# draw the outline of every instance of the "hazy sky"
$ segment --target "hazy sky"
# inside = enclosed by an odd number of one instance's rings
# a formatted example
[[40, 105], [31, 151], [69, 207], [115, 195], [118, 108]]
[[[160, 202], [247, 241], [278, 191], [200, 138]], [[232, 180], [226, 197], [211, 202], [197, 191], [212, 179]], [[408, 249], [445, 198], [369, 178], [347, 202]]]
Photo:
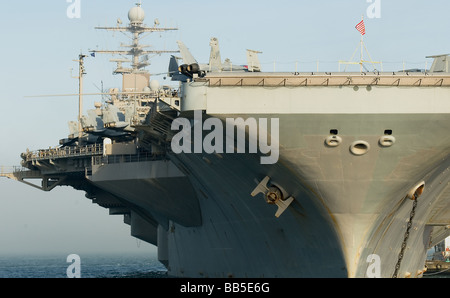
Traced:
[[[209, 59], [209, 38], [215, 36], [220, 40], [222, 59], [229, 58], [236, 64], [246, 64], [245, 49], [262, 50], [260, 57], [264, 71], [295, 71], [296, 61], [299, 71], [314, 71], [319, 60], [319, 71], [338, 71], [338, 60], [349, 60], [359, 43], [360, 35], [354, 27], [364, 15], [366, 27], [365, 44], [373, 60], [382, 61], [384, 70], [399, 70], [403, 68], [419, 68], [430, 67], [432, 61], [424, 56], [450, 53], [449, 18], [450, 4], [449, 0], [379, 0], [381, 10], [366, 11], [373, 1], [363, 0], [268, 1], [264, 0], [228, 1], [200, 0], [144, 1], [143, 6], [146, 12], [146, 24], [152, 26], [155, 18], [159, 19], [161, 26], [178, 27], [179, 31], [150, 34], [143, 42], [154, 45], [154, 49], [176, 49], [176, 40], [183, 40], [200, 63]], [[127, 12], [138, 1], [81, 0], [80, 18], [71, 19], [67, 15], [67, 0], [24, 0], [3, 2], [0, 11], [1, 44], [0, 105], [0, 165], [9, 166], [19, 165], [21, 152], [58, 145], [58, 140], [68, 136], [67, 122], [77, 118], [77, 97], [25, 98], [31, 95], [77, 93], [77, 81], [71, 77], [70, 68], [76, 75], [77, 64], [73, 61], [82, 50], [85, 54], [90, 49], [117, 49], [121, 42], [129, 42], [123, 34], [96, 30], [94, 26], [115, 26], [118, 18], [128, 24]], [[131, 237], [129, 226], [123, 224], [123, 216], [108, 216], [108, 210], [91, 203], [82, 192], [60, 187], [48, 193], [5, 179], [0, 179], [0, 254], [74, 253], [95, 252], [154, 252], [155, 248]], [[120, 76], [112, 76], [115, 65], [109, 62], [109, 55], [86, 59], [85, 92], [98, 92], [103, 83], [104, 88], [120, 87]], [[163, 55], [153, 59], [149, 70], [154, 73], [166, 72], [170, 56]], [[102, 99], [95, 97], [85, 98], [85, 110], [93, 108], [93, 103]]]

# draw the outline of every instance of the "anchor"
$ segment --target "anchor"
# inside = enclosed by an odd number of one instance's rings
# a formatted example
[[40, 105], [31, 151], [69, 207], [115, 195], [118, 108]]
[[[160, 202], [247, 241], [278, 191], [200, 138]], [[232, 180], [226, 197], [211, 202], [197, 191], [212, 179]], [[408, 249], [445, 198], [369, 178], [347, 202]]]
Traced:
[[273, 204], [279, 206], [275, 214], [277, 218], [283, 213], [294, 200], [293, 196], [289, 196], [286, 200], [283, 192], [277, 185], [272, 185], [268, 186], [268, 183], [271, 177], [267, 176], [257, 185], [257, 187], [252, 191], [251, 196], [254, 197], [260, 193], [264, 195], [265, 199], [268, 204]]

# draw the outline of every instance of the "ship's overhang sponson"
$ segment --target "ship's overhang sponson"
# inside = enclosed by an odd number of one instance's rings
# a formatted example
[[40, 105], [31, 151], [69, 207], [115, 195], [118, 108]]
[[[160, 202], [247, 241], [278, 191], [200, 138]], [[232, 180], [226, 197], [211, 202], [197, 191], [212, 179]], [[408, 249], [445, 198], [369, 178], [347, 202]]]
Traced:
[[204, 77], [182, 84], [181, 112], [203, 110], [208, 114], [246, 114], [250, 115], [259, 114], [412, 114], [435, 113], [450, 113], [450, 105], [448, 99], [448, 87], [450, 87], [450, 74], [424, 73], [333, 73], [302, 73], [298, 74], [288, 73], [212, 73]]
[[140, 207], [151, 211], [154, 217], [161, 219], [166, 223], [169, 219], [177, 222], [184, 226], [190, 227], [195, 226], [200, 226], [202, 222], [201, 217], [201, 212], [197, 198], [188, 179], [172, 162], [164, 160], [157, 161], [147, 161], [123, 163], [92, 165], [92, 174], [87, 178], [97, 186], [119, 197], [127, 198], [127, 200]]

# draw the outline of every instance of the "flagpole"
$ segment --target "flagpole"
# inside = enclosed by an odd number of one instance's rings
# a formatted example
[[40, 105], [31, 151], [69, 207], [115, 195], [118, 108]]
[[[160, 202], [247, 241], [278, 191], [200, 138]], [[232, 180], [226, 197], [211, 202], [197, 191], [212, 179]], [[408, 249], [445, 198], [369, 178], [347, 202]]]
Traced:
[[[353, 59], [358, 51], [358, 47], [356, 47], [350, 60], [350, 62], [340, 61], [339, 60], [339, 64], [344, 63], [357, 65], [355, 64], [360, 64], [360, 71], [362, 74], [364, 66], [363, 63], [366, 62], [371, 62], [374, 67], [374, 71], [375, 69], [374, 63], [380, 63], [381, 65], [381, 62], [376, 62], [372, 61], [372, 59], [367, 49], [364, 44], [365, 27], [364, 20], [364, 15], [361, 15], [361, 20], [355, 27], [359, 32], [361, 34], [360, 45], [360, 59], [359, 63], [358, 61], [353, 62]], [[368, 59], [370, 59], [370, 61], [364, 61], [364, 49], [368, 55]]]
[[[363, 60], [363, 46], [364, 48], [363, 39], [363, 35], [361, 32], [361, 39], [360, 43], [361, 47], [360, 62], [360, 71], [362, 74], [363, 64], [362, 66]], [[364, 15], [362, 15], [362, 22], [364, 19]]]
[[83, 109], [83, 77], [85, 74], [84, 59], [88, 56], [81, 54], [79, 56], [79, 60], [72, 60], [79, 63], [79, 76], [73, 78], [77, 78], [79, 81], [79, 94], [78, 92], [79, 98], [79, 102], [78, 121], [78, 135], [79, 141], [78, 139], [79, 144], [81, 143], [82, 133], [82, 128], [81, 121]]

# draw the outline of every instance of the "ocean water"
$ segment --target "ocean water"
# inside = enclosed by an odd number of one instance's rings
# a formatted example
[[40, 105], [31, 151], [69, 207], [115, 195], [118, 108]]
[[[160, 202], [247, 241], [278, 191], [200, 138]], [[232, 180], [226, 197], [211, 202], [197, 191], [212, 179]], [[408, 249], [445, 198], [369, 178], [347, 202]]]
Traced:
[[[167, 272], [165, 268], [154, 256], [142, 255], [101, 255], [79, 254], [79, 262], [80, 278], [162, 278], [167, 277]], [[53, 256], [0, 256], [0, 278], [67, 278], [67, 270], [74, 262], [67, 262], [67, 255], [55, 255]]]
[[[157, 260], [156, 256], [148, 255], [131, 255], [127, 254], [123, 255], [102, 255], [80, 254], [80, 278], [149, 278], [153, 279], [160, 278], [168, 278], [166, 268]], [[67, 278], [67, 269], [73, 262], [67, 262], [67, 255], [54, 255], [50, 256], [0, 256], [0, 279], [17, 278], [30, 278], [34, 279], [47, 278]], [[426, 278], [450, 278], [450, 270], [443, 274], [427, 272], [423, 277]]]

